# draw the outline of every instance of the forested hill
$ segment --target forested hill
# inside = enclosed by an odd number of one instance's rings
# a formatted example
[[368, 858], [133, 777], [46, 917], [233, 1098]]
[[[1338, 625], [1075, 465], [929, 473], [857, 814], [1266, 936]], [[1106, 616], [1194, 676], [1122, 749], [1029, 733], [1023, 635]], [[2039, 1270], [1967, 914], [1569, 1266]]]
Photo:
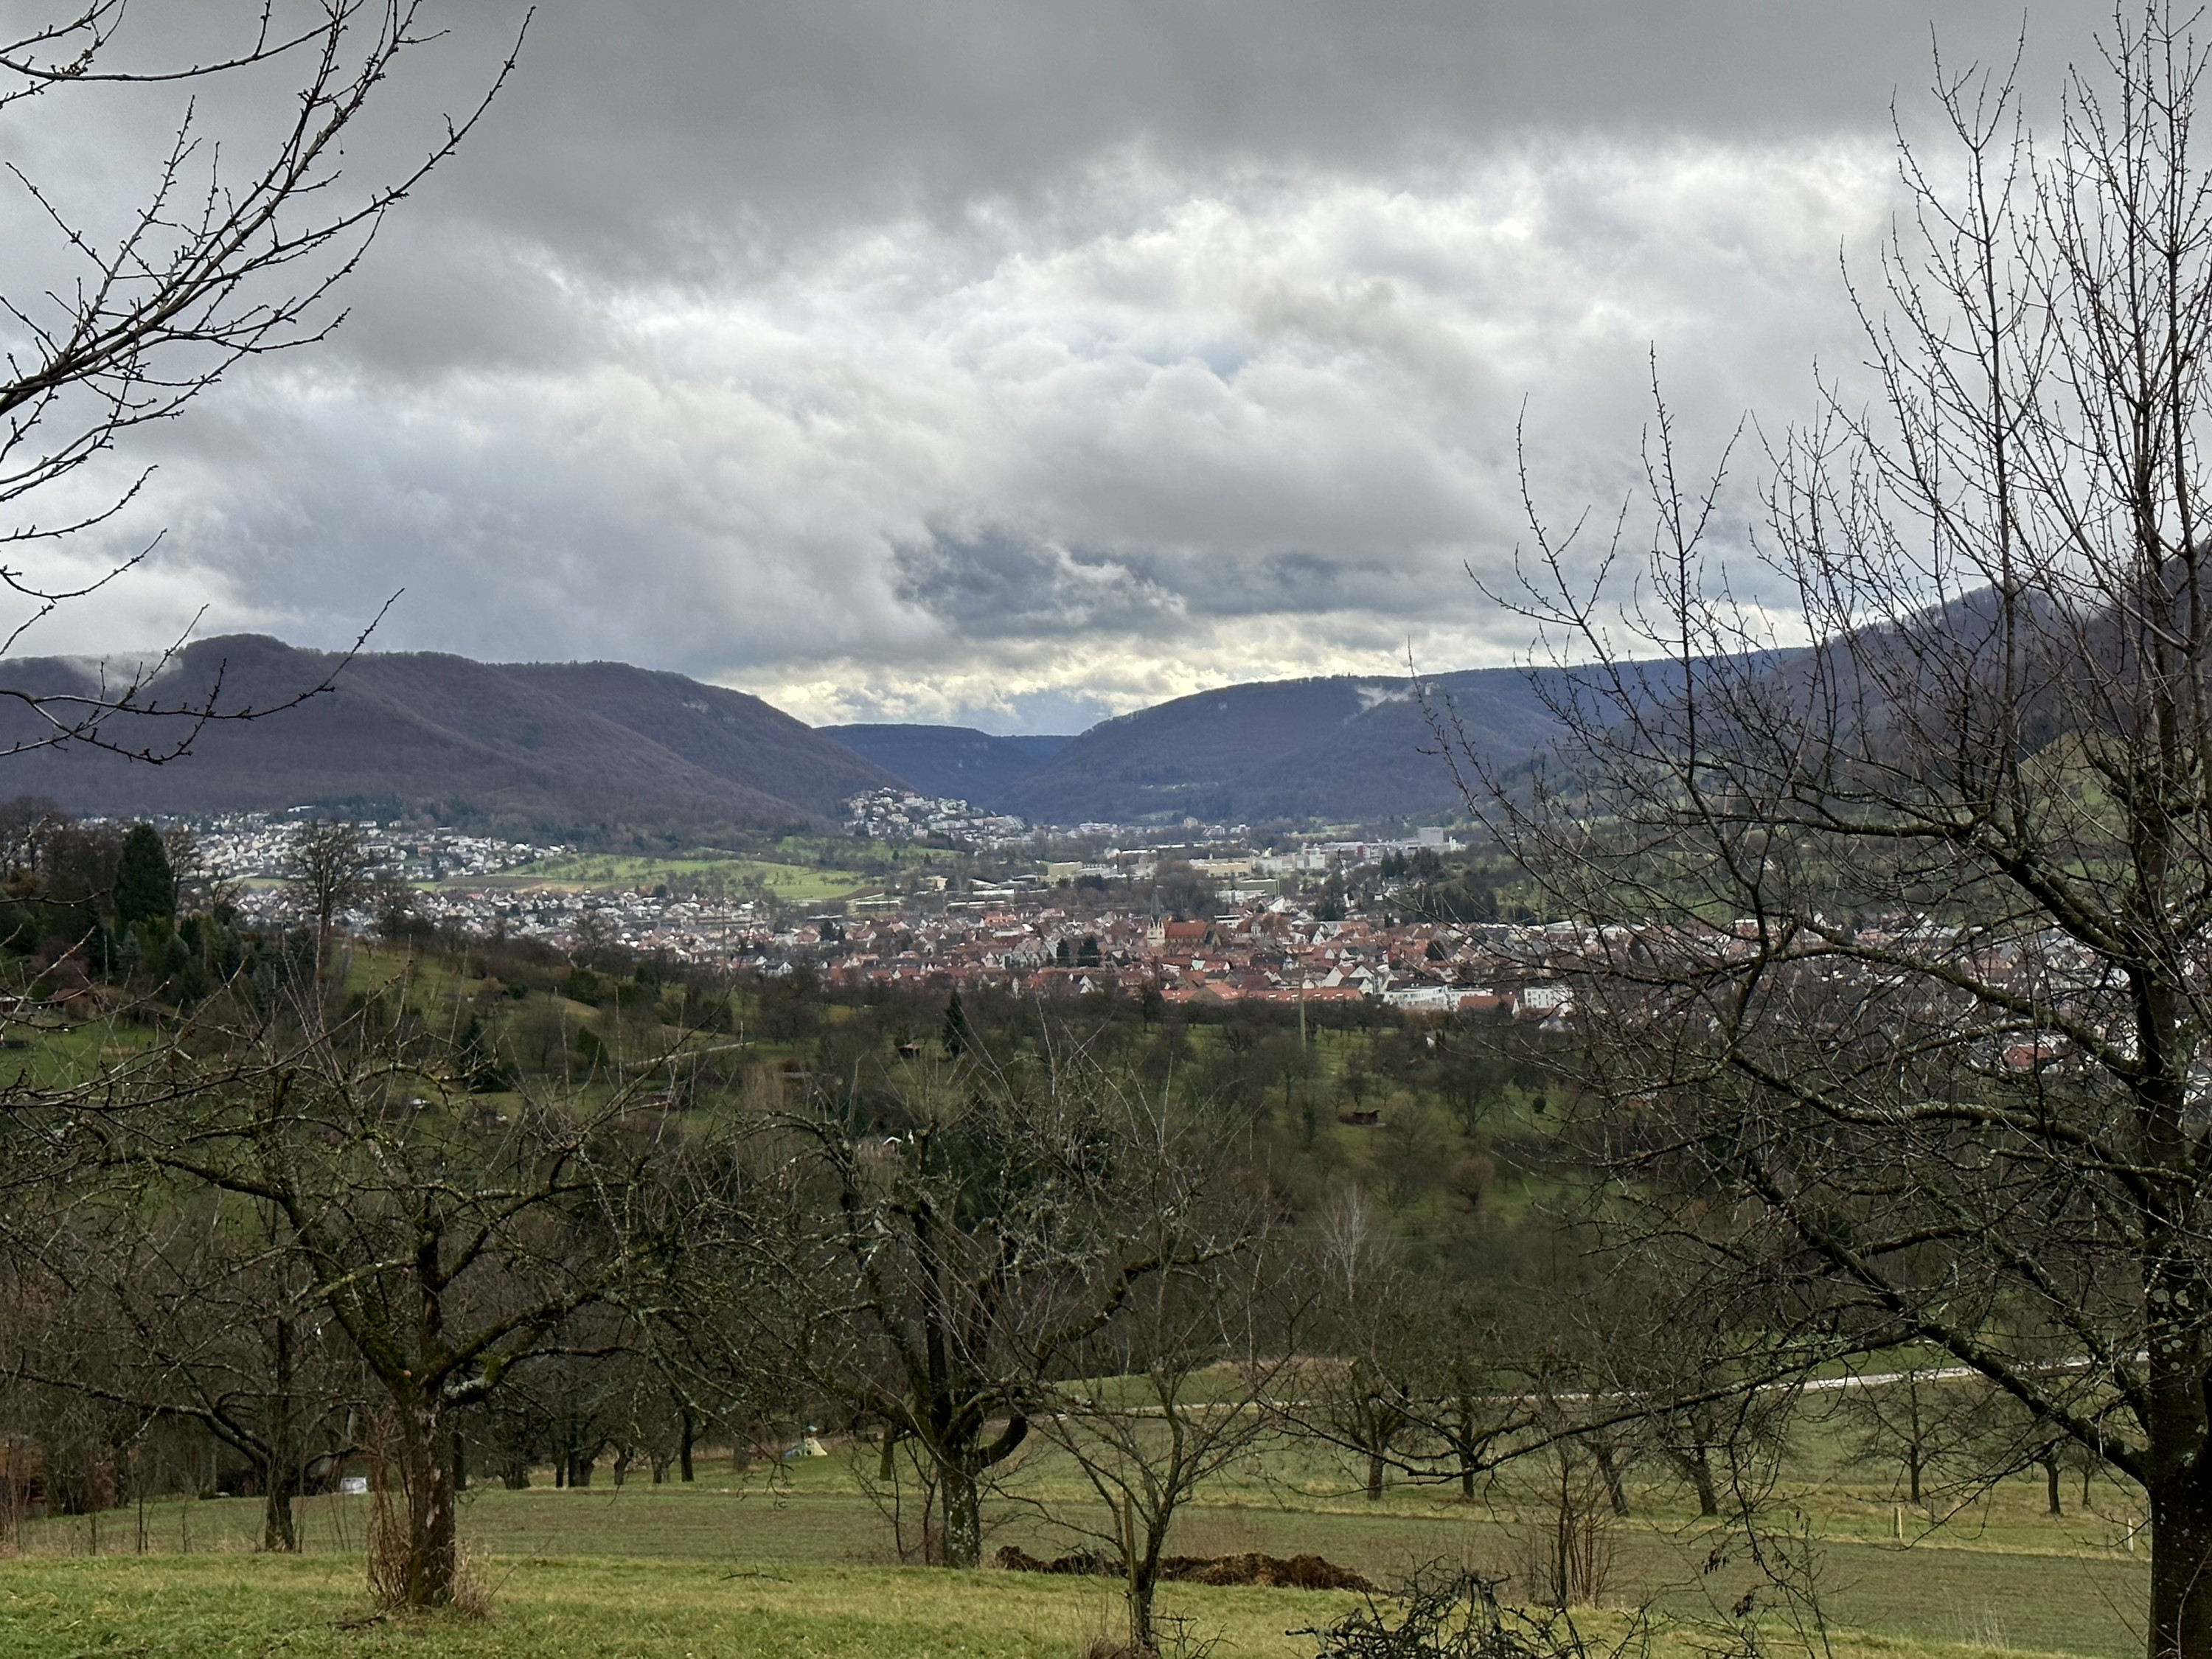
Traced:
[[[617, 664], [495, 665], [439, 653], [364, 653], [345, 665], [332, 689], [262, 720], [208, 725], [185, 758], [151, 767], [77, 744], [11, 757], [0, 793], [46, 794], [73, 811], [198, 813], [295, 806], [420, 807], [452, 820], [565, 834], [629, 829], [704, 840], [729, 832], [826, 827], [848, 796], [901, 781], [837, 743], [750, 696]], [[222, 709], [279, 706], [328, 678], [339, 659], [260, 635], [231, 635], [191, 644], [152, 689], [166, 706], [201, 702], [220, 678]], [[25, 692], [81, 693], [95, 685], [96, 666], [76, 659], [12, 661], [0, 684]], [[118, 716], [106, 734], [127, 744], [166, 749], [185, 734], [185, 722]], [[0, 709], [0, 739], [21, 739], [37, 731], [36, 716], [13, 702]]]
[[[1510, 766], [1537, 752], [1556, 732], [1534, 683], [1519, 668], [1473, 671], [1428, 679], [1425, 702], [1410, 681], [1372, 675], [1249, 684], [1188, 696], [1103, 723], [1076, 738], [1000, 738], [967, 728], [885, 725], [811, 728], [751, 696], [618, 663], [490, 665], [441, 653], [364, 653], [344, 664], [331, 690], [280, 708], [341, 668], [339, 658], [258, 635], [231, 635], [193, 643], [151, 690], [168, 707], [203, 703], [220, 678], [222, 708], [278, 709], [262, 720], [208, 725], [185, 757], [155, 767], [78, 744], [12, 757], [0, 795], [43, 794], [77, 813], [198, 813], [311, 805], [347, 810], [417, 809], [453, 822], [565, 836], [624, 831], [695, 841], [832, 824], [852, 795], [905, 785], [1056, 825], [1102, 822], [1382, 823], [1452, 811], [1459, 799], [1430, 718], [1448, 707], [1468, 738], [1490, 758]], [[0, 686], [32, 694], [91, 692], [100, 670], [84, 659], [51, 658], [8, 663]], [[185, 735], [186, 721], [131, 716], [110, 720], [106, 735], [128, 746], [165, 750]], [[38, 717], [13, 702], [0, 707], [0, 742], [33, 737]]]
[[1000, 736], [966, 727], [931, 725], [860, 724], [820, 728], [854, 751], [901, 777], [927, 795], [962, 799], [998, 811], [1013, 787], [1073, 740], [1065, 736]]
[[1431, 722], [1431, 711], [1456, 714], [1459, 727], [1486, 757], [1509, 765], [1531, 757], [1558, 732], [1529, 674], [1516, 667], [1438, 675], [1425, 681], [1425, 699], [1407, 678], [1347, 676], [1243, 684], [1182, 698], [1093, 726], [1006, 792], [1005, 807], [1035, 819], [1060, 823], [1192, 817], [1211, 822], [1375, 822], [1448, 811], [1461, 799]]

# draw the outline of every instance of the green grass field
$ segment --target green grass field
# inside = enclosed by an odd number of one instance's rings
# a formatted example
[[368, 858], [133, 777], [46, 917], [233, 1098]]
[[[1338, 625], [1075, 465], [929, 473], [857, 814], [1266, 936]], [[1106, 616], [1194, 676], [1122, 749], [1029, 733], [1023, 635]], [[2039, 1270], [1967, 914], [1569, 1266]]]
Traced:
[[490, 877], [455, 878], [445, 884], [455, 886], [637, 890], [664, 884], [686, 890], [702, 887], [740, 898], [749, 890], [766, 890], [787, 903], [811, 903], [876, 889], [920, 869], [957, 867], [964, 856], [945, 849], [908, 847], [860, 847], [854, 843], [823, 840], [780, 845], [772, 854], [704, 849], [666, 857], [581, 853], [538, 860]]
[[[363, 1589], [361, 1547], [368, 1499], [325, 1496], [302, 1504], [303, 1556], [285, 1560], [252, 1553], [259, 1510], [252, 1499], [178, 1501], [25, 1524], [13, 1559], [0, 1562], [0, 1655], [291, 1655], [416, 1653], [496, 1656], [905, 1655], [1073, 1656], [1117, 1618], [1112, 1587], [1103, 1581], [896, 1566], [891, 1535], [842, 1456], [794, 1464], [776, 1479], [735, 1477], [726, 1462], [703, 1467], [698, 1483], [590, 1488], [472, 1491], [464, 1523], [474, 1569], [491, 1593], [489, 1617], [373, 1618]], [[1835, 1656], [2046, 1651], [2116, 1659], [2141, 1651], [2135, 1625], [2147, 1564], [2124, 1548], [2124, 1494], [2100, 1491], [2094, 1513], [2045, 1516], [2039, 1482], [2011, 1481], [1935, 1529], [1864, 1472], [1824, 1471], [1812, 1454], [1804, 1481], [1778, 1492], [1777, 1525], [1807, 1528]], [[1525, 1557], [1537, 1518], [1523, 1495], [1500, 1490], [1472, 1504], [1439, 1489], [1396, 1489], [1369, 1505], [1328, 1457], [1279, 1457], [1188, 1510], [1173, 1547], [1191, 1553], [1316, 1552], [1384, 1581], [1439, 1559], [1510, 1574]], [[1656, 1609], [1660, 1655], [1707, 1653], [1739, 1596], [1760, 1581], [1738, 1547], [1712, 1567], [1717, 1534], [1662, 1482], [1635, 1489], [1632, 1516], [1610, 1527], [1613, 1567], [1593, 1628], [1618, 1635], [1632, 1607]], [[1307, 1656], [1313, 1638], [1285, 1633], [1339, 1615], [1357, 1603], [1350, 1595], [1167, 1584], [1160, 1599], [1226, 1655]], [[1039, 1513], [1084, 1514], [1069, 1472], [1040, 1457], [1027, 1469], [992, 1539], [1042, 1551], [1066, 1543]]]
[[663, 858], [580, 854], [540, 860], [488, 878], [472, 878], [449, 884], [591, 890], [629, 890], [720, 882], [732, 896], [740, 896], [756, 883], [784, 902], [805, 903], [848, 896], [871, 884], [871, 874], [860, 870], [800, 864], [760, 858], [707, 854]]

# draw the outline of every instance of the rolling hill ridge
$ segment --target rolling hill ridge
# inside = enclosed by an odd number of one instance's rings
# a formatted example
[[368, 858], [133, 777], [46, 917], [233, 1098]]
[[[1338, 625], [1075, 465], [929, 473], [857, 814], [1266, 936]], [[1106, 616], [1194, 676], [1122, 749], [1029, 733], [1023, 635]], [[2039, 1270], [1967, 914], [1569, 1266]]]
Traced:
[[[1376, 823], [1451, 812], [1461, 799], [1431, 720], [1449, 717], [1487, 759], [1510, 766], [1528, 758], [1557, 735], [1538, 680], [1519, 669], [1485, 669], [1413, 681], [1386, 676], [1344, 676], [1237, 685], [1190, 696], [1101, 723], [1077, 737], [1000, 737], [958, 726], [878, 725], [811, 728], [752, 696], [617, 662], [490, 665], [441, 653], [363, 653], [349, 661], [257, 635], [197, 641], [182, 652], [151, 690], [166, 706], [198, 704], [220, 684], [221, 708], [275, 708], [337, 673], [331, 689], [253, 721], [209, 725], [184, 758], [154, 767], [76, 744], [14, 756], [0, 793], [44, 795], [79, 813], [201, 814], [245, 810], [411, 811], [505, 832], [568, 839], [631, 835], [708, 843], [787, 830], [828, 831], [852, 795], [891, 787], [963, 798], [1044, 824], [1243, 822], [1259, 825]], [[96, 684], [97, 665], [70, 658], [17, 659], [0, 670], [0, 686], [30, 693], [84, 692]], [[167, 748], [183, 734], [182, 721], [116, 715], [107, 734], [125, 745]], [[17, 702], [0, 701], [0, 743], [35, 738], [38, 717]]]
[[[307, 806], [423, 809], [447, 820], [561, 836], [633, 829], [708, 841], [725, 833], [827, 828], [848, 796], [900, 781], [829, 738], [750, 696], [620, 664], [495, 665], [440, 653], [363, 653], [343, 665], [331, 690], [251, 722], [210, 724], [183, 757], [154, 767], [78, 744], [14, 756], [0, 792], [45, 795], [75, 812], [189, 814]], [[258, 635], [234, 635], [192, 643], [150, 689], [165, 705], [200, 703], [220, 682], [220, 709], [278, 706], [330, 677], [340, 659]], [[9, 663], [3, 683], [28, 692], [80, 692], [93, 684], [93, 669], [80, 660], [54, 658]], [[106, 732], [124, 744], [167, 748], [183, 734], [184, 722], [119, 714]], [[0, 742], [36, 736], [36, 717], [13, 702], [0, 709]]]
[[1462, 799], [1431, 721], [1431, 713], [1451, 718], [1485, 757], [1508, 765], [1530, 758], [1559, 732], [1535, 679], [1522, 669], [1501, 667], [1430, 677], [1419, 688], [1407, 678], [1346, 676], [1248, 684], [1189, 696], [1102, 723], [1080, 735], [1006, 793], [1006, 808], [1040, 821], [1061, 823], [1175, 820], [1251, 823], [1377, 822], [1451, 811]]

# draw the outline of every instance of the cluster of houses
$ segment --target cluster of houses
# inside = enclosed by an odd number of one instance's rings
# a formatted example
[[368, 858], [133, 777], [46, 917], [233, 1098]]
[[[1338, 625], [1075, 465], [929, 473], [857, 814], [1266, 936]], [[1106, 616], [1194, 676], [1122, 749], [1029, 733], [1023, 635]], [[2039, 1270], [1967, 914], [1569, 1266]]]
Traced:
[[[1318, 919], [1298, 902], [1273, 896], [1193, 921], [1156, 915], [1138, 905], [1075, 908], [1066, 888], [1034, 877], [1016, 884], [971, 884], [958, 891], [833, 905], [809, 915], [757, 901], [630, 890], [445, 886], [413, 896], [419, 914], [471, 933], [537, 938], [567, 950], [588, 939], [778, 977], [805, 970], [841, 986], [884, 985], [932, 991], [990, 986], [1039, 996], [1153, 993], [1170, 1003], [1205, 1000], [1293, 1006], [1375, 1002], [1413, 1011], [1496, 1012], [1564, 1022], [1570, 1010], [1566, 990], [1540, 967], [1548, 939], [1542, 927]], [[364, 911], [351, 920], [363, 928], [375, 920]]]
[[[990, 987], [1034, 996], [1153, 995], [1164, 1001], [1292, 1006], [1371, 1003], [1410, 1012], [1492, 1014], [1567, 1030], [1573, 1018], [1572, 973], [1592, 956], [1632, 943], [1565, 923], [1450, 923], [1374, 914], [1329, 920], [1293, 893], [1315, 878], [1401, 854], [1459, 850], [1441, 831], [1424, 830], [1404, 841], [1306, 840], [1285, 850], [1255, 852], [1232, 843], [1103, 849], [992, 880], [921, 873], [908, 891], [866, 894], [802, 915], [770, 896], [519, 885], [510, 872], [565, 850], [434, 830], [363, 824], [364, 838], [379, 872], [415, 884], [417, 911], [467, 932], [537, 937], [562, 949], [594, 940], [777, 976], [807, 971], [841, 987], [881, 985], [929, 992]], [[1979, 979], [2031, 995], [2078, 991], [2094, 968], [2064, 939], [1959, 935], [1924, 916], [1864, 918], [1853, 937], [1860, 951], [1909, 957], [1963, 952]], [[237, 815], [196, 823], [200, 855], [213, 874], [247, 882], [242, 908], [276, 896], [262, 878], [281, 875], [292, 816]], [[1183, 919], [1139, 899], [1151, 878], [1169, 866], [1206, 878], [1218, 897], [1210, 915]], [[1729, 956], [1758, 949], [1751, 922], [1695, 939], [1645, 935], [1644, 946]], [[2033, 1071], [2060, 1060], [2062, 1046], [2025, 1034], [1990, 1057], [2007, 1070]], [[912, 825], [959, 803], [903, 797]], [[1831, 977], [1863, 971], [1839, 960], [1821, 970]], [[469, 878], [503, 872], [509, 880], [475, 885]]]
[[879, 840], [957, 843], [994, 850], [1027, 842], [1033, 833], [1026, 821], [1016, 816], [991, 813], [958, 797], [932, 798], [908, 790], [887, 787], [854, 797], [845, 803], [844, 826], [849, 833]]
[[1169, 1004], [1203, 1001], [1284, 1006], [1374, 1002], [1411, 1011], [1498, 1013], [1565, 1024], [1571, 1010], [1569, 991], [1542, 967], [1548, 949], [1571, 944], [1534, 927], [1318, 919], [1295, 901], [1279, 897], [1211, 917], [1185, 920], [1112, 909], [1085, 915], [1049, 902], [1049, 893], [1035, 902], [970, 913], [882, 916], [801, 927], [753, 947], [765, 972], [784, 971], [803, 957], [838, 984], [876, 983], [934, 990], [989, 985], [1036, 996], [1154, 993]]
[[[407, 882], [434, 882], [497, 873], [569, 851], [559, 845], [538, 845], [462, 833], [453, 830], [363, 822], [359, 824], [366, 858], [380, 876]], [[200, 861], [209, 875], [219, 880], [251, 882], [281, 878], [286, 872], [289, 855], [301, 822], [312, 816], [305, 808], [287, 814], [234, 813], [188, 820]]]
[[[1401, 841], [1311, 841], [1285, 852], [1251, 852], [1234, 845], [1103, 850], [994, 881], [922, 876], [913, 892], [868, 894], [802, 915], [769, 899], [708, 894], [471, 883], [469, 878], [507, 873], [568, 850], [432, 830], [363, 823], [366, 850], [380, 875], [418, 885], [411, 901], [420, 915], [469, 932], [534, 937], [566, 949], [588, 939], [780, 976], [805, 970], [847, 987], [874, 983], [935, 991], [989, 986], [1038, 996], [1153, 994], [1164, 1000], [1317, 1006], [1372, 1001], [1410, 1011], [1488, 1012], [1565, 1024], [1571, 996], [1540, 965], [1547, 941], [1540, 927], [1324, 918], [1284, 892], [1302, 878], [1373, 860], [1392, 851], [1457, 850], [1438, 830]], [[237, 814], [195, 823], [200, 855], [213, 875], [245, 884], [240, 908], [252, 914], [283, 873], [295, 815]], [[1029, 836], [1028, 825], [979, 813], [966, 803], [886, 791], [854, 799], [853, 827], [881, 838], [945, 837], [977, 845], [991, 834]], [[1170, 857], [1218, 893], [1215, 914], [1185, 921], [1112, 894], [1132, 892]]]

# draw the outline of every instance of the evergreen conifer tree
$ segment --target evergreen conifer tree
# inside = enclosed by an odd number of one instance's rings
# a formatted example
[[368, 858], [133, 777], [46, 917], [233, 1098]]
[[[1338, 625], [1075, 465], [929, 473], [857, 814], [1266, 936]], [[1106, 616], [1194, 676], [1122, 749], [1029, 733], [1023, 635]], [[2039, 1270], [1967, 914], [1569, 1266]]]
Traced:
[[113, 896], [118, 933], [126, 935], [143, 921], [173, 917], [176, 908], [175, 880], [161, 836], [152, 826], [143, 823], [133, 826], [125, 837], [114, 884]]
[[957, 991], [954, 990], [946, 1007], [942, 1036], [947, 1057], [957, 1060], [969, 1044], [970, 1036], [965, 1014]]

